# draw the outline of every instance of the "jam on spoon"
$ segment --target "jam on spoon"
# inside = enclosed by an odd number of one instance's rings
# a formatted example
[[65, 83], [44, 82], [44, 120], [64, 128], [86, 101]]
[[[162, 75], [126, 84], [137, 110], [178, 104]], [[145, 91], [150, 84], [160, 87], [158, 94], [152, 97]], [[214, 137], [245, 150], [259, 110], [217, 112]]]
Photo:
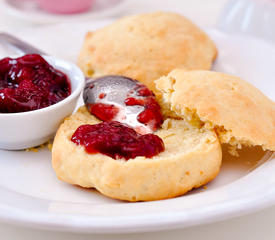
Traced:
[[30, 111], [43, 108], [54, 104], [66, 98], [71, 94], [71, 88], [70, 83], [66, 75], [49, 64], [44, 58], [37, 54], [29, 54], [15, 59], [7, 58], [0, 60], [0, 113], [13, 113]]
[[159, 105], [156, 100], [154, 94], [146, 86], [135, 80], [122, 76], [117, 76], [111, 75], [92, 79], [87, 82], [84, 90], [83, 99], [90, 113], [96, 116], [103, 121], [118, 121], [126, 124], [132, 127], [141, 134], [151, 133], [157, 130], [162, 124], [163, 120]]

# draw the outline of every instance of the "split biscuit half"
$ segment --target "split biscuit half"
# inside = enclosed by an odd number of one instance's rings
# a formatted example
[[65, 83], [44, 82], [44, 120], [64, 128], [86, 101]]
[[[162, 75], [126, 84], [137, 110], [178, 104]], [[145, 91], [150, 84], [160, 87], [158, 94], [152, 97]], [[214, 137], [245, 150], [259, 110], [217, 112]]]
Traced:
[[164, 115], [168, 116], [179, 117], [184, 116], [189, 123], [202, 129], [214, 130], [218, 135], [221, 143], [226, 143], [231, 146], [230, 151], [233, 155], [238, 155], [236, 150], [244, 146], [260, 146], [265, 150], [275, 151], [275, 103], [254, 86], [238, 77], [222, 73], [210, 71], [185, 71], [181, 69], [175, 69], [166, 76], [162, 77], [155, 81], [156, 87], [160, 91], [159, 100], [164, 110]]
[[200, 187], [215, 178], [219, 171], [221, 165], [222, 155], [221, 146], [216, 134], [213, 130], [204, 129], [202, 130], [195, 127], [183, 120], [167, 118], [160, 129], [154, 133], [164, 140], [165, 150], [152, 158], [138, 157], [127, 161], [122, 159], [114, 159], [100, 153], [94, 154], [88, 154], [82, 146], [77, 145], [70, 140], [72, 135], [79, 126], [83, 124], [95, 124], [101, 122], [90, 114], [83, 105], [75, 114], [66, 119], [59, 129], [54, 140], [52, 152], [52, 165], [59, 179], [68, 183], [78, 185], [87, 188], [95, 188], [100, 192], [105, 195], [112, 198], [130, 201], [144, 201], [164, 199], [170, 198], [181, 195], [194, 188]]

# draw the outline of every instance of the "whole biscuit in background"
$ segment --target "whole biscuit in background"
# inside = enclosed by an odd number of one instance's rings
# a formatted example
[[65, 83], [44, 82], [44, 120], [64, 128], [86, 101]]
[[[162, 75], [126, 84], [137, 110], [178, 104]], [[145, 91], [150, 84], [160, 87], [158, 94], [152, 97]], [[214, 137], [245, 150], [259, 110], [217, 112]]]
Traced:
[[167, 75], [155, 81], [156, 86], [162, 95], [161, 101], [165, 116], [183, 116], [194, 125], [209, 129], [214, 129], [217, 133], [221, 142], [231, 145], [231, 154], [238, 154], [235, 150], [243, 146], [252, 146], [259, 145], [265, 150], [270, 150], [275, 151], [275, 103], [254, 86], [238, 77], [222, 73], [207, 71], [185, 71], [177, 68]]
[[87, 33], [86, 37], [78, 58], [78, 64], [87, 77], [106, 75], [111, 74], [122, 75], [139, 80], [153, 90], [155, 89], [153, 80], [167, 74], [172, 70], [176, 68], [195, 69], [210, 69], [213, 62], [217, 54], [217, 50], [211, 39], [201, 30], [188, 19], [178, 14], [166, 12], [157, 12], [125, 17], [97, 31]]

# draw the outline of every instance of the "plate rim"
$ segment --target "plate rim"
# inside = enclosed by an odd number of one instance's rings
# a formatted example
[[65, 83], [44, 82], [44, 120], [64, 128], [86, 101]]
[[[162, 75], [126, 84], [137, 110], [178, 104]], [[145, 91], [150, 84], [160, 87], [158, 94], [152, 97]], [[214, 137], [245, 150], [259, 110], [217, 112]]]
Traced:
[[[146, 214], [138, 216], [128, 216], [116, 217], [115, 221], [109, 217], [87, 216], [79, 216], [68, 214], [61, 214], [37, 213], [22, 209], [14, 208], [0, 202], [0, 221], [16, 225], [38, 229], [61, 231], [66, 232], [101, 233], [127, 233], [150, 232], [166, 230], [182, 229], [187, 227], [220, 221], [240, 216], [263, 209], [275, 204], [275, 188], [271, 188], [275, 183], [275, 176], [269, 184], [264, 190], [260, 188], [260, 194], [256, 194], [253, 190], [250, 195], [245, 194], [244, 198], [241, 194], [229, 202], [211, 203], [199, 209], [197, 214], [190, 216], [188, 212], [180, 211], [175, 213], [174, 211], [160, 213]], [[237, 184], [245, 185], [247, 178], [254, 178], [254, 174], [264, 173], [266, 169], [270, 171], [270, 167], [265, 165], [271, 164], [272, 170], [275, 170], [275, 152], [267, 152], [269, 155], [267, 161], [246, 175], [235, 181], [207, 192], [214, 194], [222, 189], [232, 189]], [[30, 196], [26, 197], [42, 201], [49, 201]], [[22, 195], [23, 194], [7, 189], [7, 191]], [[215, 209], [215, 213], [208, 214]], [[5, 188], [0, 186], [0, 191]], [[156, 202], [166, 201], [170, 201], [169, 200], [162, 200]], [[192, 209], [190, 211], [195, 212]], [[64, 203], [64, 201], [59, 202]]]

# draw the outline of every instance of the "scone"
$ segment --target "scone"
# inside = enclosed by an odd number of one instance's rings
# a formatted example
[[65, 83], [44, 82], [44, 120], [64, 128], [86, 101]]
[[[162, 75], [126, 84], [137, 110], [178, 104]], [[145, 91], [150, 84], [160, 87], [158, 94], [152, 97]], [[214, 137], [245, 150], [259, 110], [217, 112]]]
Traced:
[[164, 114], [167, 116], [185, 116], [190, 123], [199, 127], [217, 131], [221, 143], [231, 144], [231, 153], [237, 155], [236, 149], [241, 148], [242, 145], [251, 146], [258, 145], [265, 149], [275, 151], [275, 103], [267, 97], [259, 90], [247, 82], [237, 77], [222, 73], [207, 71], [185, 71], [177, 68], [167, 75], [155, 81], [156, 86], [161, 93], [162, 99], [160, 100], [165, 108]]
[[154, 91], [156, 90], [153, 81], [154, 80], [168, 73], [175, 68], [196, 69], [210, 69], [213, 61], [217, 54], [217, 50], [211, 39], [201, 30], [188, 19], [176, 13], [162, 12], [151, 13], [125, 17], [115, 22], [108, 26], [94, 32], [89, 32], [86, 37], [78, 58], [78, 64], [84, 72], [86, 76], [91, 77], [106, 75], [110, 74], [126, 76], [138, 80], [146, 85]]
[[52, 165], [59, 179], [69, 183], [88, 188], [95, 188], [100, 192], [105, 195], [112, 198], [130, 201], [144, 201], [164, 199], [181, 195], [192, 189], [203, 185], [215, 178], [219, 171], [222, 157], [222, 153], [220, 144], [215, 132], [207, 129], [202, 130], [187, 123], [186, 121], [167, 118], [160, 129], [154, 133], [162, 139], [165, 145], [165, 150], [152, 158], [138, 157], [126, 161], [122, 159], [115, 159], [99, 153], [95, 154], [88, 154], [82, 146], [77, 145], [71, 141], [71, 137], [77, 128], [83, 124], [95, 124], [101, 122], [89, 113], [85, 107], [81, 107], [77, 112], [65, 120], [59, 129], [54, 140], [52, 152]]

